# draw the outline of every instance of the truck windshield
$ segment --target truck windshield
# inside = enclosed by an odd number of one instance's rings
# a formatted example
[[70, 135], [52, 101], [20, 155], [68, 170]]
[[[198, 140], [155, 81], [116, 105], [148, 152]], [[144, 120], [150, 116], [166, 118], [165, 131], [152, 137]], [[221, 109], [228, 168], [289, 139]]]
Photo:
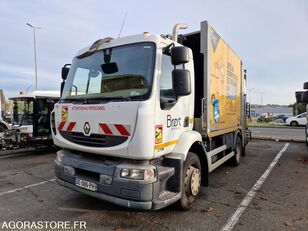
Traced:
[[33, 123], [33, 99], [29, 99], [25, 98], [23, 99], [14, 99], [13, 104], [13, 123], [17, 125], [32, 125]]
[[155, 54], [154, 49], [155, 45], [152, 43], [138, 43], [100, 50], [89, 56], [82, 58], [74, 58], [62, 95], [62, 99], [107, 99], [117, 98], [122, 99], [128, 98], [131, 99], [145, 99], [149, 92], [151, 87]]

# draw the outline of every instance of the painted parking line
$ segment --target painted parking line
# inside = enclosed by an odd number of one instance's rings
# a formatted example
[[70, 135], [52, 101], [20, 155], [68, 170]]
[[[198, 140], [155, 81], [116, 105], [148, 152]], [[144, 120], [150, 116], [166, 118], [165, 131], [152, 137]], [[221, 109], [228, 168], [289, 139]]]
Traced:
[[257, 192], [265, 181], [273, 169], [284, 152], [285, 152], [289, 145], [289, 143], [286, 143], [270, 164], [266, 170], [263, 174], [258, 180], [247, 194], [235, 211], [228, 220], [226, 224], [222, 227], [221, 231], [231, 231], [234, 227], [242, 214], [246, 209], [247, 208]]
[[33, 184], [18, 188], [4, 192], [0, 192], [0, 196], [1, 196], [17, 192], [22, 191], [29, 188], [45, 184], [51, 182], [55, 181], [55, 179], [53, 178], [49, 180], [48, 180]]

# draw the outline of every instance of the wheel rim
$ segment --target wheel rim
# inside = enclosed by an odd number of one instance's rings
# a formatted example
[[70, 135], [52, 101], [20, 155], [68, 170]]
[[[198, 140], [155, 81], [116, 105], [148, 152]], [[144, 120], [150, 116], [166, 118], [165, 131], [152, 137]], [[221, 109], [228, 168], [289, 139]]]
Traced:
[[189, 166], [188, 170], [187, 168], [187, 173], [185, 178], [185, 182], [186, 194], [188, 195], [195, 196], [199, 193], [201, 182], [201, 174], [199, 169], [194, 167], [195, 166]]

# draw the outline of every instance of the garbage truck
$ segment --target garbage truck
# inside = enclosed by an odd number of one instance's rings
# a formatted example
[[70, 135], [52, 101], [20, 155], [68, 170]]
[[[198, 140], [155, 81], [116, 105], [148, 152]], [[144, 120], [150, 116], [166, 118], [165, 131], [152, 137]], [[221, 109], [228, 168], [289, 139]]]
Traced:
[[146, 32], [136, 35], [113, 39], [109, 37], [98, 40], [88, 47], [79, 51], [70, 64], [63, 65], [62, 71], [61, 98], [51, 115], [52, 136], [55, 145], [62, 148], [57, 154], [54, 166], [56, 180], [59, 184], [76, 191], [129, 208], [148, 210], [157, 210], [176, 202], [180, 208], [186, 210], [193, 206], [200, 192], [201, 186], [209, 186], [209, 173], [227, 161], [235, 166], [239, 165], [250, 137], [246, 121], [246, 73], [242, 61], [236, 54], [206, 21], [202, 21], [200, 31], [179, 35], [179, 30], [188, 28], [186, 24], [176, 24], [171, 35], [157, 35]]
[[40, 147], [53, 145], [51, 133], [50, 120], [50, 114], [54, 107], [54, 104], [60, 99], [60, 91], [34, 91], [30, 93], [22, 93], [10, 98], [13, 106], [12, 115], [12, 123], [7, 126], [7, 128], [0, 132], [0, 150], [17, 149], [31, 147]]

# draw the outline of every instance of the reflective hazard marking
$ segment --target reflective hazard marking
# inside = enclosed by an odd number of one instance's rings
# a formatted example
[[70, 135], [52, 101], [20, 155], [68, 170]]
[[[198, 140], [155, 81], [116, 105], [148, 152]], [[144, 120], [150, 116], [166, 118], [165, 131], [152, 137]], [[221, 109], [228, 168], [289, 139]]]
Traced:
[[115, 126], [120, 133], [121, 135], [125, 136], [129, 136], [130, 135], [128, 131], [127, 130], [124, 125], [118, 124], [113, 125]]
[[70, 132], [73, 131], [74, 128], [76, 124], [76, 122], [70, 122], [62, 121], [59, 123], [58, 130], [61, 131], [66, 131]]
[[58, 130], [61, 131], [62, 131], [64, 126], [65, 126], [66, 121], [61, 121], [58, 127]]
[[109, 135], [113, 135], [112, 131], [110, 130], [107, 124], [99, 124], [101, 128], [102, 129], [104, 134]]
[[130, 125], [116, 124], [112, 124], [100, 123], [99, 125], [103, 134], [107, 135], [122, 136], [130, 136], [131, 131], [131, 127]]
[[76, 124], [76, 122], [70, 122], [69, 126], [67, 127], [67, 131], [72, 131], [74, 127]]

